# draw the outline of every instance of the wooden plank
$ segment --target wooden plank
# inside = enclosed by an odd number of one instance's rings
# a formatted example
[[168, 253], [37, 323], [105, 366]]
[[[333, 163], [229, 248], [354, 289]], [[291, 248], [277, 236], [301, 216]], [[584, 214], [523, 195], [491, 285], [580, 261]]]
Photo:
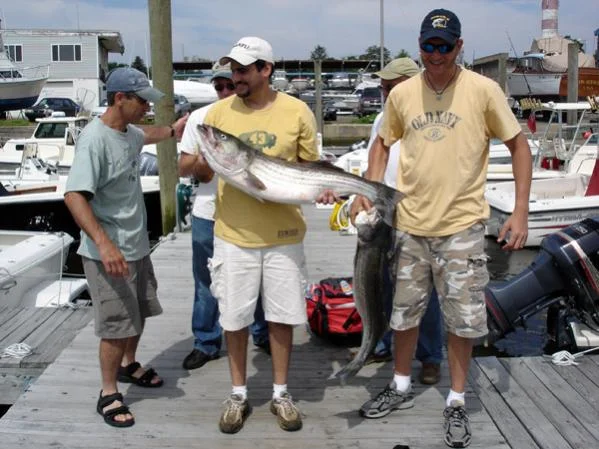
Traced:
[[[63, 311], [64, 319], [55, 321], [53, 328], [49, 328], [50, 332], [40, 332], [40, 335], [36, 336], [36, 341], [40, 341], [37, 345], [37, 349], [32, 355], [25, 358], [21, 361], [21, 366], [30, 368], [37, 367], [44, 367], [53, 362], [66, 346], [70, 343], [80, 330], [90, 322], [93, 316], [93, 312], [90, 306], [88, 308], [69, 311]], [[39, 338], [42, 338], [41, 342]]]
[[27, 375], [0, 374], [0, 404], [6, 405], [8, 404], [12, 404], [28, 389], [31, 384], [35, 381], [36, 377]]
[[478, 365], [479, 359], [475, 359], [471, 364], [469, 375], [469, 381], [481, 402], [502, 434], [508, 441], [511, 447], [521, 449], [539, 449], [539, 447], [523, 425], [513, 412], [497, 390]]
[[[554, 365], [548, 360], [543, 360], [537, 357], [524, 357], [523, 361], [552, 393], [555, 397], [572, 415], [595, 439], [599, 447], [599, 430], [597, 418], [599, 416], [593, 406], [587, 401], [585, 396], [581, 395], [554, 369]], [[570, 422], [566, 424], [564, 419], [558, 422], [560, 425], [571, 426]], [[567, 368], [575, 369], [574, 365], [571, 367], [560, 367], [562, 372]]]
[[506, 359], [500, 360], [511, 375], [526, 392], [528, 396], [537, 406], [542, 413], [549, 419], [564, 438], [574, 447], [586, 447], [591, 442], [597, 441], [594, 438], [584, 427], [555, 396], [556, 392], [541, 382], [539, 377], [526, 364], [522, 358], [514, 359]]
[[519, 419], [538, 445], [544, 449], [566, 449], [572, 447], [556, 429], [543, 413], [528, 396], [526, 389], [522, 388], [511, 376], [511, 372], [504, 367], [496, 358], [492, 357], [476, 358], [478, 365], [489, 380], [491, 381], [495, 388], [502, 396], [512, 411]]

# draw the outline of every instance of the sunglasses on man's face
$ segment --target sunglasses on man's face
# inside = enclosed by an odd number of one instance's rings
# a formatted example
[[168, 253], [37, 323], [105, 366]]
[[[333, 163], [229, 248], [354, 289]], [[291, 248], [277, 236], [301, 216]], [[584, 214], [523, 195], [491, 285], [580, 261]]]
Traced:
[[234, 90], [235, 90], [235, 85], [232, 83], [227, 83], [225, 84], [218, 84], [214, 86], [214, 87], [217, 92], [221, 92], [222, 91], [226, 88], [231, 91]]
[[426, 53], [431, 54], [436, 50], [442, 55], [447, 54], [453, 51], [455, 47], [455, 45], [445, 43], [441, 44], [434, 44], [427, 42], [425, 42], [420, 45], [421, 50]]

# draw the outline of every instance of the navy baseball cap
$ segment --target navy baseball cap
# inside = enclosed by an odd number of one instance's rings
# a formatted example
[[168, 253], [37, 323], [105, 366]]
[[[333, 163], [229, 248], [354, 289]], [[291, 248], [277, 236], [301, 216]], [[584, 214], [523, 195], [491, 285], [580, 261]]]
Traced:
[[156, 103], [164, 97], [164, 93], [152, 87], [148, 79], [144, 73], [136, 69], [129, 67], [119, 67], [111, 71], [108, 75], [106, 83], [107, 92], [114, 92], [133, 93], [141, 98], [150, 102]]
[[454, 45], [461, 35], [461, 25], [457, 16], [451, 11], [444, 9], [435, 9], [427, 14], [422, 23], [420, 34], [420, 41], [425, 42], [430, 39], [435, 38], [440, 38], [449, 44]]

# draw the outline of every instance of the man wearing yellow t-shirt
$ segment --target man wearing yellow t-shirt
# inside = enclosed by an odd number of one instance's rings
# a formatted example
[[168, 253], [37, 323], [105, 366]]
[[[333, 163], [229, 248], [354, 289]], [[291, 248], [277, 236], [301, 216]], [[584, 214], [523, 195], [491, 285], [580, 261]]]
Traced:
[[[484, 291], [488, 278], [484, 248], [484, 222], [489, 216], [489, 207], [484, 198], [490, 139], [496, 137], [504, 141], [511, 153], [516, 189], [516, 207], [500, 232], [499, 240], [508, 239], [503, 249], [522, 249], [527, 237], [528, 202], [532, 168], [530, 148], [499, 86], [492, 80], [456, 65], [456, 60], [463, 47], [460, 21], [452, 11], [437, 9], [428, 13], [422, 22], [419, 41], [424, 71], [395, 87], [386, 101], [382, 127], [379, 133], [380, 145], [375, 145], [369, 158], [368, 178], [382, 181], [391, 145], [401, 138], [397, 188], [407, 195], [398, 205], [395, 226], [397, 230], [396, 287], [390, 326], [395, 332], [395, 363], [393, 381], [380, 393], [361, 407], [360, 412], [365, 418], [381, 418], [393, 411], [413, 407], [413, 394], [411, 390], [411, 365], [418, 334], [418, 325], [424, 313], [432, 287], [436, 287], [448, 337], [448, 361], [451, 378], [451, 386], [444, 409], [445, 431], [444, 442], [451, 447], [465, 447], [472, 441], [464, 394], [473, 341], [487, 333]], [[365, 208], [370, 205], [361, 198]]]
[[[247, 327], [252, 323], [257, 300], [260, 293], [265, 316], [268, 322], [273, 366], [273, 396], [270, 406], [272, 413], [276, 415], [281, 428], [291, 431], [300, 429], [302, 425], [301, 415], [286, 388], [294, 325], [303, 324], [306, 320], [305, 302], [303, 298], [305, 265], [303, 246], [306, 225], [299, 206], [258, 200], [219, 179], [216, 201], [214, 254], [209, 264], [212, 278], [211, 291], [218, 301], [220, 313], [220, 323], [225, 332], [233, 389], [227, 400], [219, 424], [220, 430], [225, 433], [235, 433], [241, 429], [250, 411], [247, 395], [246, 374], [248, 332]], [[272, 90], [268, 84], [275, 64], [270, 43], [256, 37], [244, 37], [235, 44], [228, 55], [220, 59], [221, 64], [231, 63], [236, 94], [214, 104], [206, 115], [204, 123], [218, 128], [239, 138], [246, 143], [268, 155], [294, 162], [318, 160], [315, 117], [305, 103], [286, 94]]]

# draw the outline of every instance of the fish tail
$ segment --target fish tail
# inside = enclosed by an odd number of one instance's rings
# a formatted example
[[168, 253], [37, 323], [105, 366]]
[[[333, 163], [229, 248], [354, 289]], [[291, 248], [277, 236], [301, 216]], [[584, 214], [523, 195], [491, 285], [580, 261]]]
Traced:
[[405, 194], [397, 190], [383, 184], [380, 184], [377, 190], [377, 197], [374, 202], [374, 205], [381, 215], [384, 222], [390, 226], [393, 226], [397, 204], [405, 197]]
[[364, 351], [360, 350], [352, 360], [334, 375], [339, 379], [343, 385], [347, 379], [356, 375], [359, 370], [364, 366], [366, 359], [368, 355], [368, 351]]

